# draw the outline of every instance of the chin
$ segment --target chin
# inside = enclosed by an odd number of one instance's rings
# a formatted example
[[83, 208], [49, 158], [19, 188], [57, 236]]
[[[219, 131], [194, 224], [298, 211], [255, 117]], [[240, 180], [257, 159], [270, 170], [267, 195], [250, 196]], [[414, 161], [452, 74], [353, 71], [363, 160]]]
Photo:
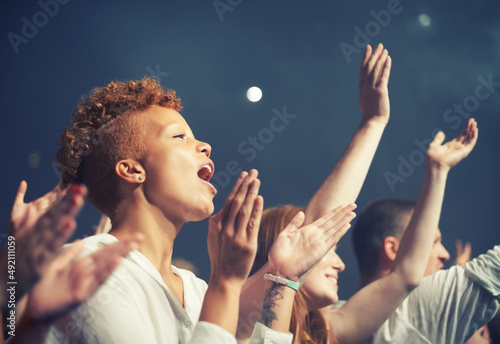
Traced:
[[200, 210], [194, 217], [195, 218], [190, 221], [201, 221], [209, 217], [213, 214], [214, 210], [214, 206], [212, 202], [210, 205], [209, 205], [205, 208]]

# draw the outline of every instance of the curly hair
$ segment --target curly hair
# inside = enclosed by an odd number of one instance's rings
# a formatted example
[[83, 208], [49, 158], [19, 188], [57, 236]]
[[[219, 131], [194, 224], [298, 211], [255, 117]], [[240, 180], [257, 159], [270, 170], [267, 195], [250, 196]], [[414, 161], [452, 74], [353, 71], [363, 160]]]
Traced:
[[127, 158], [140, 160], [146, 152], [143, 142], [144, 128], [144, 121], [140, 120], [140, 116], [148, 107], [156, 105], [178, 111], [182, 109], [180, 99], [176, 97], [175, 91], [164, 89], [157, 80], [151, 77], [147, 77], [140, 80], [134, 80], [126, 82], [116, 81], [109, 83], [106, 87], [94, 88], [89, 95], [83, 97], [73, 114], [73, 125], [65, 129], [60, 137], [61, 146], [55, 158], [62, 176], [62, 187], [67, 187], [69, 183], [83, 183], [89, 188], [88, 200], [102, 213], [111, 217], [119, 198], [117, 187], [118, 180], [114, 171], [117, 162]]

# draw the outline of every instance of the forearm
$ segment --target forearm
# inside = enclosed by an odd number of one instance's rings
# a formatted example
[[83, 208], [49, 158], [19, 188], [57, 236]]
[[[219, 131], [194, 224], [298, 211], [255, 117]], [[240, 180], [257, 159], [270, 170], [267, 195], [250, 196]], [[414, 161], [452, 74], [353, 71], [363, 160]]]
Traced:
[[239, 282], [217, 281], [210, 280], [207, 291], [205, 295], [199, 320], [209, 322], [218, 326], [224, 329], [235, 336], [237, 327], [240, 295], [242, 286]]
[[263, 279], [266, 272], [268, 272], [268, 262], [254, 274], [247, 279], [242, 289], [240, 299], [239, 318], [236, 338], [242, 340], [250, 338], [254, 327], [259, 318], [264, 297], [266, 290], [266, 286]]
[[433, 165], [427, 162], [424, 179], [414, 211], [407, 229], [404, 234], [393, 266], [392, 273], [398, 274], [404, 283], [410, 288], [417, 286], [423, 277], [439, 221], [443, 201], [448, 169]]
[[293, 306], [293, 302], [296, 292], [291, 288], [272, 282], [266, 282], [267, 287], [264, 298], [259, 322], [271, 329], [278, 332], [289, 333], [291, 315]]
[[311, 199], [306, 207], [305, 212], [306, 217], [303, 225], [307, 225], [333, 209], [338, 205], [351, 203], [355, 201], [358, 196], [367, 174], [386, 125], [384, 123], [373, 121], [369, 121], [361, 123], [342, 156], [321, 186]]

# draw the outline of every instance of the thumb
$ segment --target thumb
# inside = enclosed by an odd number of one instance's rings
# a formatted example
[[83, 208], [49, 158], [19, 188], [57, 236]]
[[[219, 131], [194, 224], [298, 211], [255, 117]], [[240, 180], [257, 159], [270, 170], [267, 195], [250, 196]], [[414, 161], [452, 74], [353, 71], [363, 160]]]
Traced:
[[445, 134], [441, 131], [439, 131], [435, 136], [432, 143], [435, 144], [440, 145], [444, 142], [445, 138]]
[[24, 199], [27, 189], [27, 182], [24, 180], [22, 180], [18, 188], [14, 203], [15, 204], [20, 204], [24, 203]]

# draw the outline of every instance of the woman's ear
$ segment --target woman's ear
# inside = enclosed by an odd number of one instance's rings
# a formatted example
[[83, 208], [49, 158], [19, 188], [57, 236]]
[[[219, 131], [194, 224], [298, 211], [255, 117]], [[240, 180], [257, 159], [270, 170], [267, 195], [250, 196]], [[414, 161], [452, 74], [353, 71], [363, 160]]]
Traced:
[[396, 257], [399, 246], [400, 243], [398, 239], [392, 236], [387, 236], [384, 240], [384, 251], [385, 255], [389, 260], [394, 261]]
[[135, 160], [131, 159], [126, 159], [118, 162], [115, 166], [115, 171], [119, 178], [122, 180], [132, 184], [142, 184], [145, 180], [145, 171], [143, 167], [140, 163]]

